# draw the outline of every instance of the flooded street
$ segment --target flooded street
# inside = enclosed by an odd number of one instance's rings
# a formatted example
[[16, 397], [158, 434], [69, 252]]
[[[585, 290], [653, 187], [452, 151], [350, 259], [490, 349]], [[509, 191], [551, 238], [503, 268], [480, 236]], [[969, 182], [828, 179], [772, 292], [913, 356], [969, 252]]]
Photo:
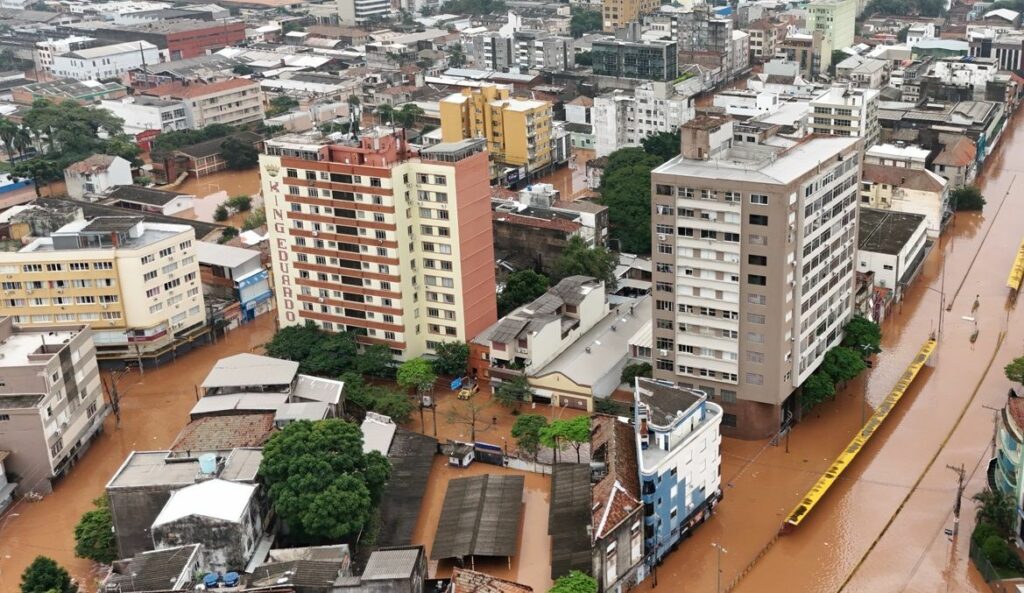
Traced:
[[551, 173], [536, 180], [537, 183], [547, 183], [553, 185], [560, 193], [560, 200], [565, 201], [572, 201], [592, 193], [587, 184], [586, 169], [586, 163], [596, 157], [594, 150], [578, 149], [573, 149], [573, 154], [568, 166], [558, 169]]
[[[412, 539], [412, 543], [424, 545], [429, 555], [439, 520], [448, 481], [455, 478], [484, 474], [515, 475], [525, 475], [525, 491], [517, 554], [508, 561], [503, 558], [491, 558], [477, 559], [475, 563], [476, 570], [531, 586], [536, 593], [543, 593], [551, 587], [550, 566], [551, 541], [547, 532], [551, 482], [550, 477], [476, 462], [465, 468], [454, 468], [447, 465], [447, 458], [437, 455], [430, 473], [430, 486], [425, 494], [421, 511]], [[429, 561], [429, 573], [434, 578], [450, 577], [453, 566], [451, 561]], [[467, 559], [466, 567], [471, 567]]]
[[95, 590], [91, 562], [74, 557], [73, 530], [81, 515], [92, 508], [91, 501], [102, 494], [107, 482], [132, 450], [157, 450], [169, 446], [179, 431], [188, 421], [188, 413], [195, 402], [195, 386], [201, 382], [217, 359], [232, 354], [249, 351], [269, 340], [274, 330], [273, 315], [267, 314], [231, 332], [215, 344], [202, 347], [161, 368], [145, 370], [145, 376], [133, 371], [118, 384], [121, 395], [122, 419], [120, 428], [115, 428], [113, 415], [108, 416], [103, 433], [96, 439], [86, 454], [64, 479], [58, 482], [53, 493], [39, 502], [17, 502], [4, 517], [0, 517], [0, 593], [17, 592], [22, 571], [38, 555], [51, 556], [89, 591]]
[[260, 192], [260, 177], [258, 168], [239, 171], [225, 170], [199, 178], [187, 178], [179, 186], [159, 186], [202, 197], [220, 191], [225, 191], [229, 196], [246, 195], [252, 195]]
[[[723, 446], [723, 501], [716, 515], [658, 568], [661, 582], [688, 582], [687, 591], [715, 591], [716, 555], [710, 552], [712, 543], [721, 543], [728, 552], [722, 556], [722, 589], [746, 592], [802, 591], [807, 593], [917, 591], [987, 591], [987, 586], [966, 558], [975, 510], [969, 497], [985, 487], [985, 467], [990, 455], [994, 413], [982, 406], [1002, 407], [1010, 384], [1001, 370], [1024, 346], [1024, 312], [1009, 308], [1005, 281], [1021, 238], [1020, 213], [1024, 207], [1024, 170], [1013, 169], [1024, 146], [1019, 117], [1001, 138], [997, 154], [991, 157], [980, 185], [988, 202], [983, 214], [961, 214], [931, 254], [920, 277], [884, 325], [883, 353], [869, 372], [797, 426], [788, 447], [725, 440]], [[885, 424], [803, 523], [790, 534], [774, 539], [785, 517], [861, 424], [863, 392], [871, 406], [879, 405], [932, 331], [938, 330], [942, 288], [948, 306], [935, 355]], [[952, 512], [957, 476], [945, 466], [964, 464], [968, 477], [958, 538], [952, 543], [943, 530], [953, 527]], [[976, 294], [982, 304], [977, 314], [978, 342], [969, 342], [976, 325], [967, 320]]]

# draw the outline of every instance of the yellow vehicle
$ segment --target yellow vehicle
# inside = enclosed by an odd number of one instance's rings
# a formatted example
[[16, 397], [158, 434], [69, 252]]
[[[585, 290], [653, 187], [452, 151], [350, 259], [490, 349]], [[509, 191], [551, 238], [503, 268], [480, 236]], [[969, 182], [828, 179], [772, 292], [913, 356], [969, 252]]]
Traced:
[[457, 397], [461, 400], [467, 400], [477, 394], [479, 390], [479, 384], [474, 383], [464, 386], [459, 392]]

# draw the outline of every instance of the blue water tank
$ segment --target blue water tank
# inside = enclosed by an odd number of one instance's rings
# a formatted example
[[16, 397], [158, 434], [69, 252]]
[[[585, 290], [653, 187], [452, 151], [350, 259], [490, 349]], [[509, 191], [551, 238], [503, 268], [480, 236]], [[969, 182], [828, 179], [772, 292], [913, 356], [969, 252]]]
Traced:
[[203, 576], [203, 583], [206, 588], [212, 588], [216, 587], [219, 579], [218, 575], [213, 573], [209, 573]]
[[224, 575], [223, 580], [224, 584], [229, 587], [236, 586], [239, 582], [239, 576], [237, 572], [229, 572]]
[[216, 473], [217, 459], [216, 454], [210, 453], [199, 455], [200, 472], [207, 475], [212, 475]]

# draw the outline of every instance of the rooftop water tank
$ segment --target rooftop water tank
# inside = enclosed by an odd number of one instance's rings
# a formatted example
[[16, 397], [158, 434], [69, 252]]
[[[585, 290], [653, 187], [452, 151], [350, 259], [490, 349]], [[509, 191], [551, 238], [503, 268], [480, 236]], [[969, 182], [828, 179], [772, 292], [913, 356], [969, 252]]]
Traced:
[[212, 475], [216, 473], [217, 459], [216, 454], [210, 453], [199, 455], [199, 460], [200, 470], [202, 474]]
[[203, 584], [208, 588], [215, 588], [219, 579], [218, 575], [213, 573], [209, 573], [203, 576]]
[[236, 586], [239, 582], [239, 576], [237, 572], [227, 572], [223, 577], [223, 581], [226, 586], [231, 587]]

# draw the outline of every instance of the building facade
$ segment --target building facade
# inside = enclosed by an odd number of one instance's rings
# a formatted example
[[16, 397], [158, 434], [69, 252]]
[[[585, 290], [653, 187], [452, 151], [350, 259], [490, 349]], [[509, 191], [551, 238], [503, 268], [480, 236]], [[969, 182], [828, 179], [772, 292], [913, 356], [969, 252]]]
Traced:
[[853, 46], [856, 28], [857, 8], [857, 0], [813, 0], [807, 7], [807, 13], [806, 26], [809, 32], [820, 32], [823, 37], [823, 51], [829, 54], [834, 50], [839, 50]]
[[937, 238], [952, 212], [949, 200], [949, 184], [944, 178], [929, 170], [879, 165], [864, 165], [861, 187], [861, 203], [870, 207], [907, 213], [924, 215], [926, 219], [928, 237]]
[[634, 427], [638, 453], [641, 500], [644, 510], [644, 546], [648, 553], [648, 564], [656, 563], [697, 526], [709, 517], [721, 496], [720, 481], [722, 408], [709, 400], [706, 394], [643, 378], [637, 378], [634, 394]]
[[188, 129], [188, 105], [183, 101], [178, 99], [164, 100], [143, 95], [137, 95], [117, 100], [105, 100], [100, 102], [100, 107], [123, 120], [125, 133], [135, 135], [152, 130], [164, 132]]
[[136, 41], [75, 50], [52, 56], [52, 72], [57, 76], [79, 80], [117, 79], [130, 70], [149, 64], [155, 64], [160, 61], [159, 50], [155, 45], [146, 41]]
[[336, 0], [339, 23], [343, 25], [354, 26], [366, 24], [368, 22], [386, 17], [391, 12], [391, 3], [387, 0]]
[[546, 101], [512, 98], [509, 86], [486, 85], [480, 88], [464, 89], [462, 93], [451, 95], [441, 100], [440, 107], [442, 138], [445, 143], [453, 143], [468, 139], [485, 138], [488, 152], [495, 164], [523, 168], [527, 177], [540, 174], [554, 163], [554, 140], [552, 132], [552, 104]]
[[88, 323], [100, 359], [128, 359], [139, 362], [170, 355], [170, 351], [190, 342], [206, 332], [206, 314], [195, 253], [195, 232], [192, 226], [143, 222], [142, 217], [100, 217], [69, 223], [47, 237], [38, 238], [16, 251], [0, 252], [0, 272], [5, 273], [0, 313], [12, 316], [17, 324], [27, 327], [47, 326], [56, 323]]
[[103, 398], [92, 333], [87, 325], [68, 325], [40, 324], [32, 328], [15, 325], [13, 317], [1, 317], [0, 324], [0, 449], [9, 455], [3, 462], [8, 470], [19, 477], [19, 492], [50, 493], [52, 480], [66, 473], [87, 448], [91, 439], [100, 432], [107, 409]]
[[282, 327], [312, 321], [325, 329], [363, 332], [362, 342], [387, 345], [402, 359], [432, 352], [442, 341], [468, 341], [496, 320], [495, 288], [488, 165], [485, 141], [473, 140], [437, 144], [412, 155], [401, 135], [374, 129], [354, 145], [333, 144], [317, 136], [286, 136], [267, 141], [261, 160], [261, 176], [268, 217], [278, 315]]
[[730, 119], [706, 116], [688, 122], [682, 129], [682, 154], [652, 171], [654, 318], [654, 377], [701, 390], [724, 407], [723, 427], [727, 434], [745, 438], [762, 438], [774, 434], [797, 413], [795, 391], [820, 363], [826, 351], [841, 342], [843, 326], [852, 314], [861, 141], [857, 138], [809, 136], [784, 148], [735, 141]]
[[695, 110], [692, 97], [677, 94], [668, 82], [651, 82], [638, 85], [631, 97], [621, 90], [595, 98], [593, 124], [597, 156], [605, 156], [623, 147], [639, 146], [644, 139], [661, 132], [673, 132], [694, 117]]
[[595, 75], [622, 78], [659, 81], [674, 81], [678, 76], [678, 62], [677, 45], [674, 41], [658, 40], [642, 40], [639, 35], [639, 24], [633, 24], [626, 28], [618, 30], [615, 37], [609, 37], [593, 42], [591, 51], [592, 67]]
[[601, 0], [601, 10], [603, 18], [603, 31], [612, 32], [631, 23], [639, 21], [642, 15], [656, 11], [661, 4], [656, 0]]
[[170, 83], [145, 90], [143, 94], [165, 100], [183, 101], [186, 107], [186, 120], [189, 128], [198, 129], [215, 123], [233, 125], [261, 121], [264, 117], [263, 101], [259, 81], [241, 78], [233, 78], [209, 83], [192, 83], [185, 85], [181, 83]]
[[879, 91], [871, 89], [853, 89], [841, 87], [834, 87], [810, 101], [810, 112], [808, 126], [810, 132], [825, 135], [863, 138], [865, 148], [874, 145], [878, 140], [881, 130], [878, 118], [878, 109]]

